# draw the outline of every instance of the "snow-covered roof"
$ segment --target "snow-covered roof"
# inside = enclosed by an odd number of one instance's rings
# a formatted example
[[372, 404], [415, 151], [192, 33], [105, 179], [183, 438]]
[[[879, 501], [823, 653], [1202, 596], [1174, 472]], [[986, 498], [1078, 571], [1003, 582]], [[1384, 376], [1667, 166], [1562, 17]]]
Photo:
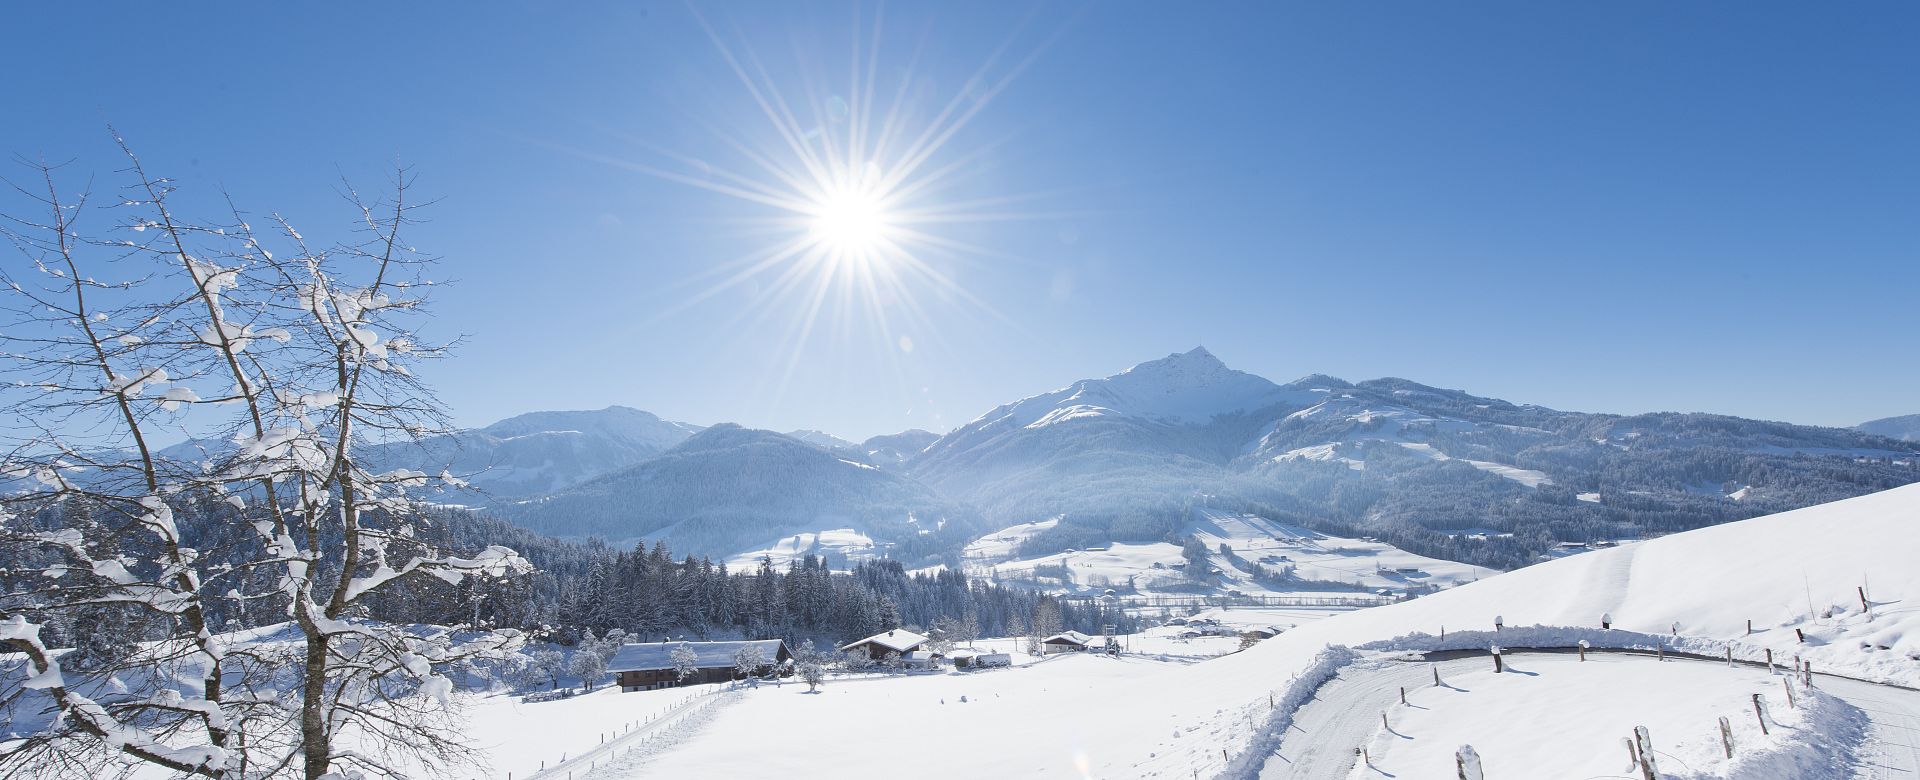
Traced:
[[895, 629], [840, 646], [839, 650], [848, 650], [870, 643], [876, 644], [893, 651], [903, 653], [911, 650], [926, 642], [928, 638], [913, 632]]
[[1042, 643], [1068, 643], [1080, 645], [1086, 645], [1091, 644], [1093, 640], [1090, 636], [1074, 631], [1066, 631], [1046, 638]]
[[[734, 654], [745, 646], [759, 646], [764, 662], [770, 665], [777, 663], [785, 648], [781, 639], [700, 642], [684, 642], [695, 652], [697, 668], [705, 669], [734, 667]], [[670, 653], [683, 642], [625, 643], [608, 664], [608, 671], [613, 672], [671, 669], [674, 665]]]

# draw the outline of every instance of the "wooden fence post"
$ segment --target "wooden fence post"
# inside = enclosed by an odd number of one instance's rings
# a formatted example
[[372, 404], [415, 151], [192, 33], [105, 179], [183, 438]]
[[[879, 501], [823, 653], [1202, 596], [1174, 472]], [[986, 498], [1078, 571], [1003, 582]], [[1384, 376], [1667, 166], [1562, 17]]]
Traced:
[[1638, 752], [1633, 738], [1622, 738], [1629, 752], [1629, 759], [1628, 772], [1638, 767]]
[[1757, 693], [1752, 695], [1753, 705], [1763, 736], [1768, 734], [1767, 718], [1765, 712], [1765, 708], [1762, 694]]
[[1637, 726], [1634, 730], [1635, 740], [1638, 748], [1639, 766], [1643, 780], [1660, 780], [1649, 733], [1645, 726]]
[[1406, 697], [1406, 689], [1404, 686], [1399, 688], [1400, 698], [1402, 704], [1407, 705], [1408, 703]]
[[1870, 612], [1870, 608], [1868, 600], [1864, 592], [1864, 586], [1857, 586], [1857, 590], [1864, 614]]
[[1437, 687], [1441, 686], [1441, 679], [1437, 669], [1437, 664], [1432, 664], [1431, 669], [1433, 674], [1434, 686]]
[[1773, 656], [1773, 652], [1771, 648], [1766, 648], [1765, 653], [1766, 661], [1770, 674], [1775, 674], [1775, 668]]
[[1494, 645], [1490, 647], [1494, 663], [1494, 669], [1497, 674], [1503, 671], [1503, 663], [1499, 646]]
[[1584, 662], [1586, 659], [1586, 652], [1589, 646], [1588, 640], [1581, 639], [1578, 643], [1579, 662]]
[[1734, 743], [1730, 725], [1728, 720], [1725, 716], [1721, 716], [1718, 720], [1725, 756], [1728, 760], [1734, 757]]
[[1782, 680], [1787, 699], [1791, 708], [1797, 708], [1797, 703], [1791, 687], [1791, 683], [1789, 679], [1783, 678]]
[[1734, 664], [1731, 643], [1729, 643], [1725, 649], [1727, 667], [1732, 668]]

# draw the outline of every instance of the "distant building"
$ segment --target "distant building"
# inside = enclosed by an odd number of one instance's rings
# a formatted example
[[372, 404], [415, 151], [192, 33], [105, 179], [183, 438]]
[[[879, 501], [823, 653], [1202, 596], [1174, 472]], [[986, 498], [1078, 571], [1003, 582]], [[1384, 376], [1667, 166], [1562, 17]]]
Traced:
[[948, 655], [956, 669], [1003, 667], [1011, 665], [1011, 658], [1009, 654], [1003, 653], [992, 653], [963, 648], [955, 650]]
[[884, 660], [896, 657], [905, 658], [928, 641], [928, 637], [900, 629], [894, 629], [841, 646], [840, 651], [863, 651], [872, 660]]
[[[759, 648], [764, 663], [753, 672], [758, 677], [786, 669], [793, 656], [781, 639], [704, 642], [684, 642], [632, 643], [623, 645], [607, 666], [623, 691], [648, 690], [686, 684], [725, 682], [738, 678], [735, 657], [740, 650], [750, 646]], [[695, 655], [696, 671], [683, 680], [679, 678], [672, 656], [674, 649], [683, 644], [691, 648]]]
[[1075, 652], [1087, 650], [1093, 643], [1092, 637], [1073, 631], [1067, 631], [1042, 639], [1043, 654], [1052, 654], [1064, 652]]

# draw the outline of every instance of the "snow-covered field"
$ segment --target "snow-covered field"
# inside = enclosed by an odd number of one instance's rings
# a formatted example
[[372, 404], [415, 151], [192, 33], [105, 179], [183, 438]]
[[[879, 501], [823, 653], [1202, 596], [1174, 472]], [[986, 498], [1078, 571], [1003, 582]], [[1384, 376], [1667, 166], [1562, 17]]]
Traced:
[[[890, 676], [834, 677], [816, 694], [794, 683], [699, 696], [690, 689], [627, 693], [610, 690], [535, 705], [504, 696], [465, 695], [476, 756], [493, 779], [742, 777], [776, 767], [787, 777], [837, 777], [913, 772], [942, 777], [1252, 778], [1277, 769], [1271, 758], [1324, 681], [1414, 651], [1568, 646], [1584, 638], [1598, 647], [1667, 647], [1705, 655], [1810, 660], [1816, 670], [1920, 686], [1920, 533], [1920, 485], [1844, 501], [1555, 560], [1397, 604], [1353, 611], [1218, 609], [1191, 616], [1228, 627], [1278, 626], [1283, 632], [1242, 651], [1237, 636], [1186, 636], [1194, 626], [1161, 626], [1124, 639], [1128, 655], [1074, 654], [1037, 658], [1017, 653], [1017, 640], [977, 641], [978, 648], [1016, 651], [1014, 668]], [[1865, 733], [1843, 708], [1801, 730], [1781, 705], [1779, 677], [1713, 663], [1548, 659], [1519, 655], [1515, 673], [1447, 672], [1453, 690], [1410, 691], [1410, 707], [1386, 707], [1396, 734], [1372, 732], [1379, 710], [1367, 711], [1360, 737], [1377, 763], [1355, 776], [1446, 777], [1454, 746], [1473, 743], [1486, 759], [1490, 777], [1587, 777], [1624, 767], [1623, 725], [1648, 725], [1658, 748], [1676, 758], [1665, 770], [1691, 777], [1840, 778], [1847, 773], [1801, 767], [1745, 770], [1715, 758], [1718, 716], [1746, 728], [1741, 698], [1764, 691], [1784, 727], [1777, 745], [1740, 730], [1734, 736], [1755, 755], [1820, 756], [1789, 743], [1814, 733], [1838, 750], [1887, 767], [1916, 766], [1912, 706], [1861, 706], [1872, 722]], [[1355, 540], [1284, 540], [1243, 553], [1344, 545]], [[1222, 541], [1253, 543], [1252, 532], [1215, 517]]]
[[[1210, 564], [1220, 574], [1199, 592], [1220, 595], [1235, 591], [1250, 596], [1317, 596], [1340, 590], [1356, 592], [1421, 590], [1448, 587], [1496, 575], [1496, 570], [1416, 555], [1381, 542], [1332, 536], [1250, 515], [1199, 510], [1196, 521], [1182, 533], [1198, 539], [1207, 547]], [[1009, 527], [983, 537], [966, 550], [970, 574], [1008, 581], [1019, 581], [1059, 592], [1091, 595], [1112, 588], [1123, 594], [1156, 595], [1194, 595], [1196, 585], [1181, 569], [1185, 563], [1180, 546], [1164, 542], [1139, 544], [1117, 543], [1101, 549], [1076, 550], [1020, 559], [1013, 552], [1021, 541], [1058, 523], [1057, 518]], [[1241, 563], [1256, 564], [1272, 571], [1291, 566], [1295, 576], [1287, 580], [1256, 580]], [[1035, 575], [1060, 567], [1066, 570], [1069, 580]], [[1239, 564], [1219, 552], [1223, 545], [1232, 551]]]
[[[1249, 777], [1259, 773], [1267, 755], [1247, 747], [1338, 666], [1320, 650], [1330, 644], [1392, 649], [1571, 643], [1580, 638], [1623, 645], [1664, 643], [1716, 655], [1730, 642], [1741, 657], [1806, 657], [1819, 669], [1908, 684], [1920, 683], [1920, 537], [1910, 525], [1920, 513], [1920, 485], [1553, 561], [1410, 601], [1304, 622], [1247, 650], [1208, 659], [1205, 649], [1160, 661], [1154, 655], [1056, 657], [1010, 669], [927, 676], [830, 681], [817, 695], [795, 686], [748, 692], [680, 746], [605, 777], [735, 776], [778, 765], [791, 775], [829, 777], [883, 773], [902, 766], [937, 767], [940, 776], [1085, 777]], [[1594, 680], [1598, 670], [1547, 673], [1523, 666], [1541, 676], [1454, 681], [1501, 708], [1609, 692], [1651, 696], [1663, 689], [1685, 694], [1691, 703], [1668, 714], [1653, 713], [1656, 743], [1699, 754], [1697, 741], [1754, 683], [1750, 673], [1703, 663], [1633, 666], [1635, 680]], [[1557, 710], [1561, 718], [1514, 718], [1476, 724], [1455, 702], [1434, 701], [1404, 727], [1482, 745], [1492, 771], [1524, 753], [1504, 741], [1590, 732], [1626, 759], [1613, 720], [1586, 722], [1579, 706]], [[1383, 746], [1381, 761], [1424, 762], [1419, 746]], [[1870, 613], [1858, 604], [1857, 586], [1867, 589]], [[1601, 615], [1611, 614], [1614, 630], [1599, 629]], [[1177, 642], [1164, 632], [1141, 642]], [[1496, 639], [1495, 617], [1508, 627]]]
[[762, 548], [748, 551], [732, 556], [725, 561], [729, 567], [738, 570], [756, 568], [763, 557], [770, 558], [775, 569], [783, 570], [794, 560], [810, 554], [825, 557], [832, 555], [844, 556], [849, 562], [875, 557], [876, 548], [872, 539], [857, 529], [845, 528], [810, 532], [802, 532], [784, 537]]
[[[697, 704], [725, 686], [706, 685], [663, 690], [623, 693], [616, 687], [606, 687], [567, 699], [533, 703], [523, 702], [520, 696], [502, 694], [468, 697], [466, 734], [471, 745], [485, 754], [495, 777], [529, 778], [544, 768], [557, 767], [570, 759], [580, 757], [671, 716], [688, 704]], [[646, 743], [645, 734], [628, 742]], [[601, 755], [609, 759], [614, 757], [610, 751]]]

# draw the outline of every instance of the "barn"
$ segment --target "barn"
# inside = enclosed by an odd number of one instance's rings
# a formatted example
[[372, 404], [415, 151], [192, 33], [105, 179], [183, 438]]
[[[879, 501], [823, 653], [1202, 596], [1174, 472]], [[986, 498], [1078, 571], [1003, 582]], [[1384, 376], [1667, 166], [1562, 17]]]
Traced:
[[1046, 638], [1042, 641], [1044, 654], [1052, 654], [1066, 652], [1086, 651], [1091, 645], [1093, 638], [1075, 631], [1067, 631]]
[[900, 629], [894, 629], [841, 646], [840, 651], [863, 651], [873, 660], [884, 660], [896, 657], [905, 657], [928, 641], [928, 637]]
[[[623, 645], [607, 666], [623, 691], [648, 690], [684, 684], [724, 682], [736, 679], [735, 658], [739, 651], [748, 647], [757, 647], [764, 662], [754, 673], [761, 676], [790, 669], [791, 653], [781, 639], [703, 642], [683, 642], [631, 643]], [[684, 680], [679, 679], [672, 657], [674, 649], [684, 644], [694, 651], [696, 671]]]

